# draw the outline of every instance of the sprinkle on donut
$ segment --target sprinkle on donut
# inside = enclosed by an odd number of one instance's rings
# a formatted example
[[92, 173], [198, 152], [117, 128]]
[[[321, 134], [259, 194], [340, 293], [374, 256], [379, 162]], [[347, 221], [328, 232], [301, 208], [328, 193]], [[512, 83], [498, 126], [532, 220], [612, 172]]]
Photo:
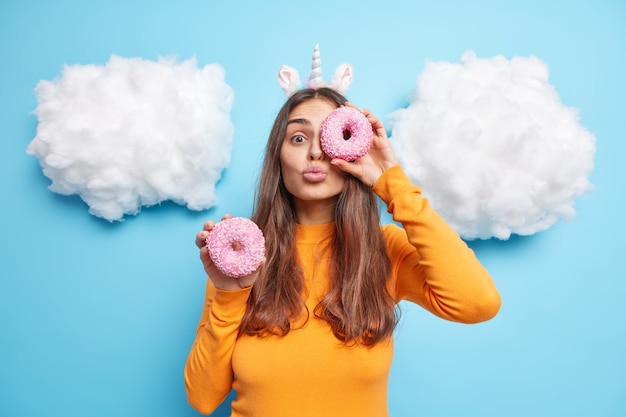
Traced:
[[349, 161], [353, 161], [367, 154], [372, 142], [373, 134], [372, 126], [367, 118], [358, 110], [352, 107], [343, 106], [336, 109], [322, 122], [320, 134], [320, 140], [323, 151], [332, 158], [339, 158]]
[[265, 257], [265, 240], [262, 232], [252, 220], [241, 217], [234, 217], [218, 222], [210, 232], [206, 240], [206, 244], [210, 257], [217, 268], [228, 277], [239, 278], [249, 275], [257, 269]]

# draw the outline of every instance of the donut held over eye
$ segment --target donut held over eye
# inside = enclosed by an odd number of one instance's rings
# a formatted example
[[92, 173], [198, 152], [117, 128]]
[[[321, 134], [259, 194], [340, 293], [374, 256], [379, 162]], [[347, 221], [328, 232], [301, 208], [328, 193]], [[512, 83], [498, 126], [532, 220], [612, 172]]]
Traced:
[[210, 232], [206, 240], [206, 245], [211, 258], [216, 267], [227, 276], [234, 278], [240, 278], [251, 274], [259, 267], [265, 257], [265, 240], [262, 231], [252, 220], [241, 217], [235, 217], [219, 221]]
[[366, 117], [357, 109], [350, 107], [339, 107], [332, 112], [322, 123], [320, 133], [320, 140], [322, 149], [329, 157], [343, 159], [347, 161], [353, 161], [367, 154], [372, 142], [373, 136], [372, 126]]

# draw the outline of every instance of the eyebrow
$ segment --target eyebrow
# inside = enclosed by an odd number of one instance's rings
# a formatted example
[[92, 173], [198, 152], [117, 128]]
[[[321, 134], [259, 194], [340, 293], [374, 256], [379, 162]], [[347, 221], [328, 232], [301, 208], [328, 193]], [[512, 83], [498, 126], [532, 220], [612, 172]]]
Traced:
[[287, 125], [294, 124], [300, 124], [308, 126], [311, 126], [312, 124], [308, 119], [302, 118], [298, 118], [294, 119], [288, 120]]

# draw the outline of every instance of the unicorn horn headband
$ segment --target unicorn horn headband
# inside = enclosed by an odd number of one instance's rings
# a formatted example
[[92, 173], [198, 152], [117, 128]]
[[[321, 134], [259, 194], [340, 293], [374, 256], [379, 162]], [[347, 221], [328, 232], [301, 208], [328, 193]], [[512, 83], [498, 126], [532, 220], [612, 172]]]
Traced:
[[[311, 88], [316, 89], [322, 87], [327, 87], [332, 88], [343, 94], [349, 87], [352, 81], [352, 68], [350, 64], [345, 63], [338, 66], [329, 85], [323, 80], [320, 53], [318, 44], [316, 44], [313, 55], [310, 75], [305, 84], [305, 88]], [[278, 75], [278, 80], [281, 87], [287, 96], [291, 96], [296, 91], [302, 87], [302, 83], [298, 71], [291, 67], [284, 65], [280, 69]]]

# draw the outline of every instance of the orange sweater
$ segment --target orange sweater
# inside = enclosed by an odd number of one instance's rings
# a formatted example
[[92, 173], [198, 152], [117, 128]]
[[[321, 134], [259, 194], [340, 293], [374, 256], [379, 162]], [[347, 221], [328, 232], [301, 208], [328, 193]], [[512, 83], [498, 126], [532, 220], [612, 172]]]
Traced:
[[[335, 338], [328, 324], [311, 315], [303, 328], [292, 331], [283, 337], [273, 336], [265, 337], [237, 336], [250, 290], [227, 291], [217, 290], [208, 280], [206, 300], [196, 337], [185, 367], [185, 381], [189, 403], [201, 413], [209, 414], [222, 403], [232, 388], [238, 393], [232, 404], [232, 416], [278, 417], [335, 416], [383, 417], [388, 415], [387, 402], [388, 379], [393, 355], [393, 339], [368, 348], [361, 345], [347, 346]], [[373, 188], [386, 204], [395, 221], [403, 224], [403, 229], [393, 224], [382, 227], [392, 265], [389, 287], [396, 300], [410, 300], [444, 319], [468, 323], [474, 323], [490, 319], [499, 309], [500, 297], [489, 275], [476, 258], [473, 252], [422, 198], [420, 189], [410, 182], [400, 167], [396, 166], [386, 171]], [[334, 230], [334, 224], [309, 226], [298, 225], [296, 230], [298, 256], [305, 275], [307, 306], [310, 312], [323, 296], [327, 283], [328, 259], [318, 257], [320, 245]]]

